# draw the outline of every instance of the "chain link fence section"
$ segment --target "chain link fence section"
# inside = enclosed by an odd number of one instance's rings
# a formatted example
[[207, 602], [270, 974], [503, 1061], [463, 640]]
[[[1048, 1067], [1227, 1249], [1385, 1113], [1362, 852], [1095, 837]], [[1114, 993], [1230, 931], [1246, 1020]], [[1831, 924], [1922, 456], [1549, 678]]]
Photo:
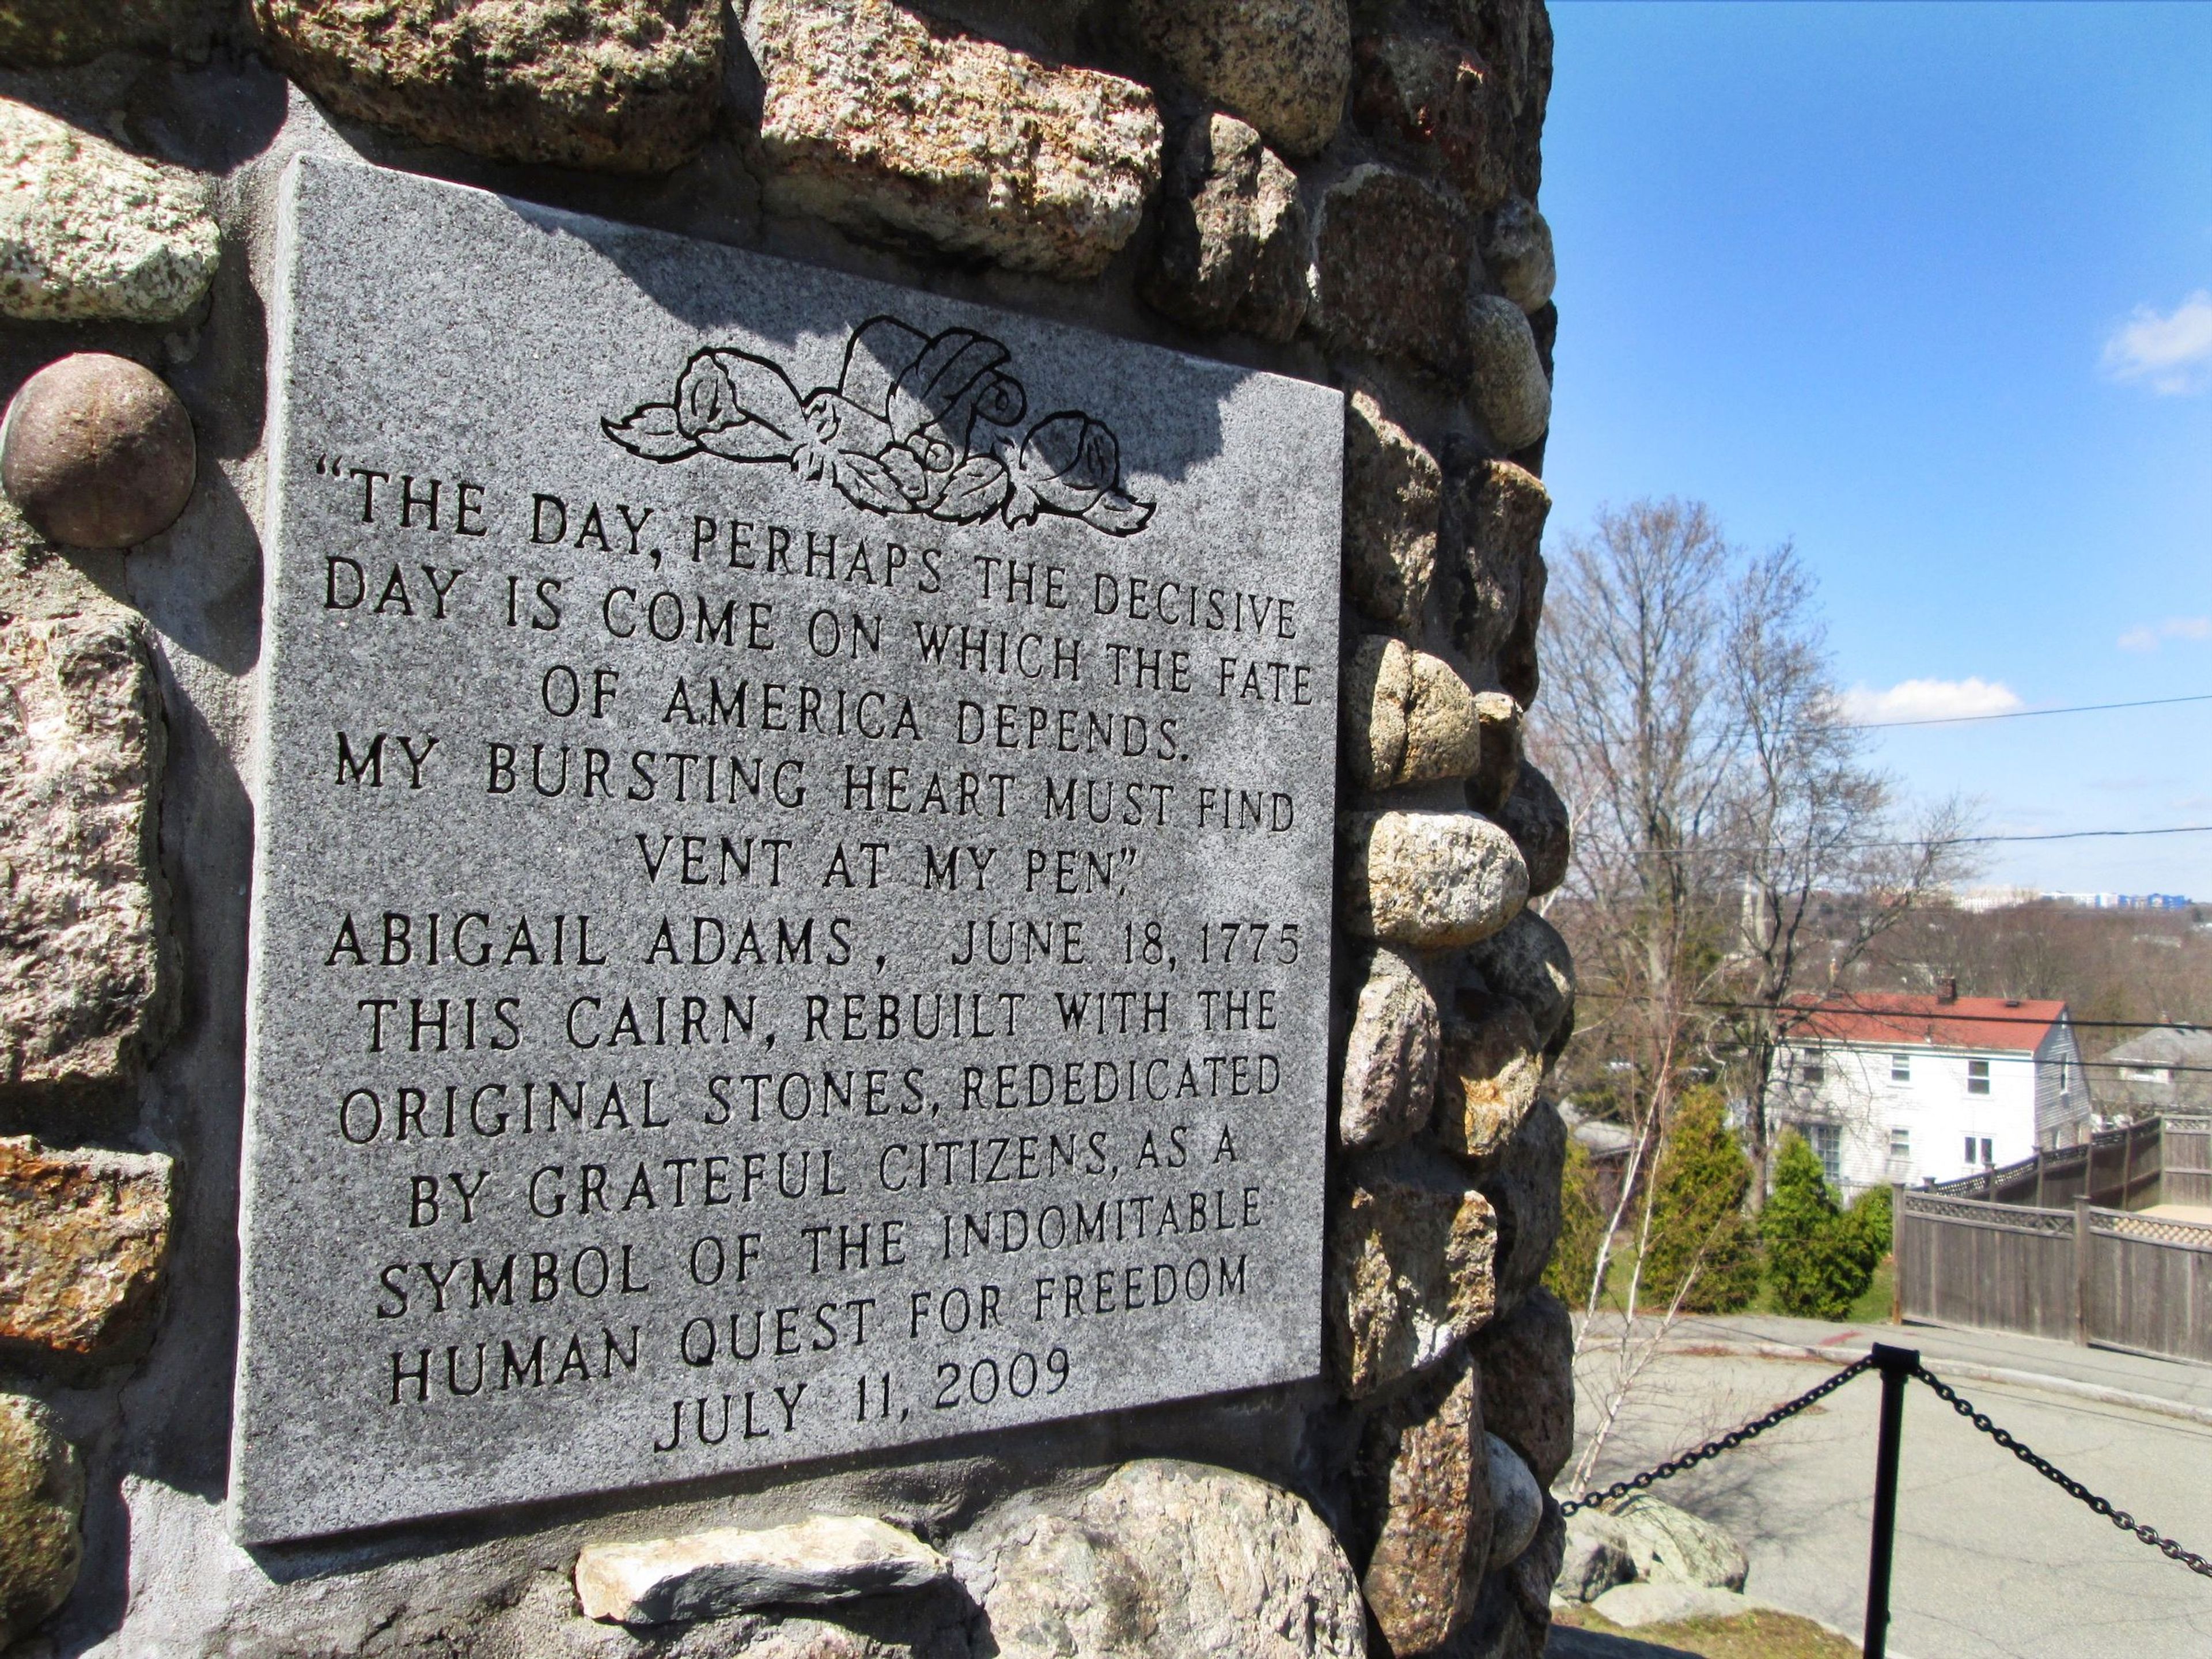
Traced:
[[1601, 1491], [1595, 1489], [1560, 1504], [1563, 1516], [1596, 1507], [1682, 1473], [1723, 1452], [1735, 1449], [1802, 1411], [1873, 1367], [1875, 1362], [1870, 1355], [1844, 1367], [1808, 1391], [1700, 1447]]
[[1948, 1385], [1920, 1364], [1911, 1373], [1974, 1426], [2023, 1462], [2094, 1512], [2198, 1575], [2212, 1578], [2212, 1563], [2137, 1520], [2063, 1472], [2001, 1427]]

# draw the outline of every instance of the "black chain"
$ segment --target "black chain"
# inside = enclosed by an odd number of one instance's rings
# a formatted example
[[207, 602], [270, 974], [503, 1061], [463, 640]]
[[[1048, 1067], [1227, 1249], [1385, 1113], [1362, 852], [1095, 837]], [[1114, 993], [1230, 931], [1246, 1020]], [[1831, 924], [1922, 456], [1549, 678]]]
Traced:
[[1799, 1413], [1872, 1367], [1874, 1362], [1870, 1355], [1844, 1367], [1808, 1392], [1772, 1409], [1763, 1416], [1676, 1458], [1601, 1491], [1592, 1491], [1559, 1505], [1563, 1516], [1608, 1503], [1635, 1491], [1648, 1489], [1657, 1482], [1686, 1471], [1721, 1453], [1736, 1448]]
[[2154, 1530], [2064, 1474], [1993, 1422], [1956, 1391], [1921, 1365], [1911, 1373], [1952, 1406], [1953, 1409], [2020, 1460], [2094, 1511], [2197, 1574], [2212, 1577], [2212, 1563]]

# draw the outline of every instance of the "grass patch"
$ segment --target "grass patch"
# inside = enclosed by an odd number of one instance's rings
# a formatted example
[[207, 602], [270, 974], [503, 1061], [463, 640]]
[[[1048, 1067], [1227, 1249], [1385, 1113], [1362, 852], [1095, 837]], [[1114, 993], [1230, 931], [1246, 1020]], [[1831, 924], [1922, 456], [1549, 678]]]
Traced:
[[1616, 1626], [1589, 1607], [1554, 1608], [1553, 1625], [1677, 1650], [1707, 1659], [1859, 1659], [1859, 1646], [1800, 1616], [1761, 1608], [1729, 1619], [1703, 1619], [1644, 1626], [1630, 1630]]
[[[1895, 1273], [1893, 1256], [1886, 1255], [1875, 1269], [1866, 1291], [1850, 1305], [1843, 1322], [1859, 1325], [1885, 1323], [1890, 1321]], [[1607, 1285], [1600, 1307], [1607, 1311], [1620, 1312], [1625, 1308], [1633, 1262], [1629, 1252], [1619, 1250], [1608, 1262]], [[1782, 1310], [1775, 1304], [1771, 1285], [1763, 1284], [1756, 1298], [1745, 1312], [1778, 1316]], [[1663, 1305], [1654, 1307], [1647, 1293], [1639, 1297], [1639, 1310], [1647, 1316], [1664, 1313]], [[1577, 1297], [1573, 1304], [1579, 1312], [1583, 1298]]]

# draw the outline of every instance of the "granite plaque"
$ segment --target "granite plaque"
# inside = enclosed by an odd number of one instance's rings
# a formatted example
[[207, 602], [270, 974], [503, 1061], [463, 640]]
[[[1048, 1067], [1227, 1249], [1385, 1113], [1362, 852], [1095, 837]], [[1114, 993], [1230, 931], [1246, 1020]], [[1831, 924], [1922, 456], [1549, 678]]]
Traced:
[[1340, 394], [1314, 385], [347, 162], [304, 158], [286, 182], [271, 319], [267, 592], [251, 974], [241, 1349], [231, 1489], [237, 1534], [258, 1542], [953, 1437], [1310, 1376], [1319, 1366], [1341, 422]]

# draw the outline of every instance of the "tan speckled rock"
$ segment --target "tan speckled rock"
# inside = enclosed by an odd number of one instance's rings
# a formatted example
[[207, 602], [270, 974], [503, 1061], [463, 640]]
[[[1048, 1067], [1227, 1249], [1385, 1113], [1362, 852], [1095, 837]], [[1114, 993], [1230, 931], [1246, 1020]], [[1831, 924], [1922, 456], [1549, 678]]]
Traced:
[[694, 156], [708, 137], [722, 92], [723, 10], [720, 0], [252, 0], [270, 54], [283, 70], [339, 114], [392, 129], [421, 142], [445, 144], [495, 159], [631, 173], [666, 172]]
[[218, 230], [205, 210], [205, 187], [191, 173], [145, 161], [28, 106], [0, 98], [0, 314], [27, 319], [174, 322], [196, 307], [208, 288], [218, 260]]
[[1523, 757], [1510, 797], [1492, 816], [1513, 838], [1528, 868], [1531, 900], [1558, 889], [1566, 876], [1571, 852], [1570, 821], [1565, 805], [1547, 778]]
[[1512, 301], [1502, 295], [1478, 295], [1468, 305], [1467, 323], [1470, 401], [1481, 422], [1498, 445], [1508, 451], [1518, 451], [1542, 437], [1550, 422], [1551, 389], [1528, 318]]
[[[1410, 648], [1395, 637], [1377, 635], [1360, 640], [1345, 671], [1340, 704], [1345, 754], [1352, 775], [1364, 788], [1385, 789], [1420, 782], [1468, 778], [1482, 761], [1486, 724], [1475, 695], [1444, 659]], [[1489, 693], [1494, 701], [1512, 708], [1510, 699]]]
[[1133, 234], [1161, 170], [1162, 126], [1151, 92], [1133, 82], [1092, 70], [1055, 66], [989, 42], [931, 26], [884, 0], [750, 0], [744, 29], [765, 82], [761, 143], [769, 205], [786, 214], [817, 214], [861, 236], [909, 241], [1074, 281], [1094, 276]]
[[1571, 1030], [1576, 983], [1571, 959], [1564, 939], [1545, 918], [1525, 909], [1502, 930], [1478, 945], [1467, 957], [1490, 989], [1518, 1001], [1528, 1014], [1534, 1036], [1544, 1052], [1556, 1054]]
[[1517, 197], [1509, 199], [1489, 216], [1483, 228], [1480, 246], [1486, 269], [1503, 294], [1527, 313], [1536, 313], [1550, 301], [1557, 275], [1550, 226], [1531, 202]]
[[1568, 1307], [1548, 1290], [1539, 1287], [1510, 1314], [1495, 1321], [1483, 1331], [1476, 1351], [1480, 1363], [1498, 1382], [1486, 1397], [1486, 1425], [1521, 1455], [1540, 1485], [1547, 1487], [1565, 1467], [1573, 1443], [1574, 1387], [1571, 1371], [1573, 1331]]
[[1363, 1398], [1400, 1377], [1438, 1362], [1490, 1318], [1497, 1304], [1493, 1267], [1498, 1224], [1491, 1204], [1451, 1160], [1416, 1143], [1357, 1158], [1350, 1166], [1347, 1189], [1331, 1224], [1327, 1278], [1330, 1348], [1337, 1380], [1349, 1397]]
[[1349, 1149], [1377, 1149], [1407, 1139], [1428, 1123], [1434, 1108], [1440, 1037], [1438, 1011], [1433, 997], [1409, 963], [1395, 952], [1379, 946], [1372, 953], [1354, 1006], [1343, 1069], [1338, 1139]]
[[1420, 1389], [1389, 1406], [1370, 1425], [1362, 1450], [1372, 1492], [1369, 1502], [1381, 1519], [1377, 1541], [1362, 1581], [1364, 1594], [1394, 1654], [1432, 1654], [1467, 1623], [1475, 1607], [1490, 1553], [1492, 1521], [1480, 1375], [1462, 1367], [1447, 1387]]
[[176, 0], [0, 0], [0, 64], [18, 68], [37, 68], [82, 63], [106, 52], [120, 48], [157, 46], [166, 43], [177, 8]]
[[[1510, 461], [1484, 458], [1453, 475], [1443, 519], [1449, 618], [1454, 643], [1468, 660], [1478, 665], [1502, 659], [1526, 608], [1532, 571], [1540, 565], [1540, 546], [1551, 502], [1541, 480]], [[1529, 701], [1509, 682], [1505, 686], [1525, 707]], [[1540, 612], [1540, 586], [1535, 605]]]
[[1476, 210], [1486, 210], [1504, 199], [1512, 188], [1510, 115], [1497, 70], [1455, 41], [1417, 34], [1386, 33], [1359, 37], [1353, 44], [1352, 114], [1367, 130], [1406, 143], [1432, 147], [1443, 173]]
[[1304, 316], [1308, 297], [1305, 277], [1307, 216], [1297, 196], [1297, 177], [1263, 145], [1257, 131], [1228, 115], [1192, 123], [1170, 165], [1161, 197], [1159, 231], [1152, 263], [1139, 279], [1139, 292], [1155, 309], [1197, 328], [1234, 330], [1278, 341], [1291, 338]]
[[1456, 1155], [1477, 1158], [1498, 1150], [1514, 1132], [1534, 1102], [1544, 1070], [1527, 1011], [1510, 998], [1462, 988], [1443, 1014], [1435, 1119], [1437, 1143]]
[[1121, 1466], [1102, 1484], [1079, 1497], [1018, 1505], [961, 1542], [981, 1554], [989, 1587], [982, 1597], [993, 1650], [1002, 1659], [1070, 1659], [1070, 1656], [1209, 1656], [1211, 1659], [1364, 1659], [1364, 1619], [1356, 1579], [1334, 1534], [1302, 1498], [1251, 1476], [1197, 1463], [1146, 1459]]
[[1386, 415], [1371, 394], [1355, 391], [1347, 404], [1343, 496], [1343, 539], [1347, 596], [1363, 612], [1404, 634], [1418, 635], [1436, 564], [1443, 476], [1433, 456]]
[[0, 1138], [0, 1343], [46, 1354], [86, 1358], [119, 1357], [134, 1348], [159, 1289], [170, 1241], [170, 1159], [159, 1155], [42, 1149], [35, 1139]]
[[0, 865], [11, 873], [0, 895], [0, 1103], [26, 1091], [115, 1095], [134, 1079], [148, 1045], [165, 1033], [167, 1006], [157, 927], [155, 830], [163, 732], [158, 693], [142, 623], [123, 613], [106, 611], [52, 621], [0, 620]]
[[1327, 145], [1339, 126], [1350, 76], [1350, 31], [1346, 0], [1135, 0], [1133, 9], [1139, 28], [1167, 63], [1204, 96], [1251, 124], [1276, 148], [1297, 159], [1311, 156]]
[[84, 1492], [83, 1474], [76, 1452], [59, 1434], [49, 1408], [23, 1395], [0, 1393], [0, 1650], [33, 1629], [65, 1601], [76, 1583], [82, 1553], [79, 1523]]
[[1527, 868], [1508, 835], [1491, 822], [1472, 813], [1372, 811], [1344, 815], [1343, 910], [1346, 927], [1354, 934], [1418, 950], [1443, 950], [1474, 943], [1501, 930], [1521, 911], [1527, 891]]
[[[1485, 330], [1472, 324], [1468, 298], [1475, 260], [1472, 227], [1463, 211], [1441, 190], [1404, 171], [1371, 163], [1358, 166], [1324, 191], [1317, 207], [1315, 240], [1315, 323], [1326, 339], [1336, 348], [1407, 360], [1453, 380], [1468, 374], [1472, 343], [1499, 354]], [[1527, 320], [1507, 301], [1507, 307], [1528, 335]]]
[[1474, 695], [1474, 704], [1479, 731], [1479, 759], [1468, 780], [1467, 796], [1469, 804], [1492, 818], [1507, 805], [1516, 785], [1523, 760], [1524, 714], [1520, 704], [1503, 691], [1487, 690]]

